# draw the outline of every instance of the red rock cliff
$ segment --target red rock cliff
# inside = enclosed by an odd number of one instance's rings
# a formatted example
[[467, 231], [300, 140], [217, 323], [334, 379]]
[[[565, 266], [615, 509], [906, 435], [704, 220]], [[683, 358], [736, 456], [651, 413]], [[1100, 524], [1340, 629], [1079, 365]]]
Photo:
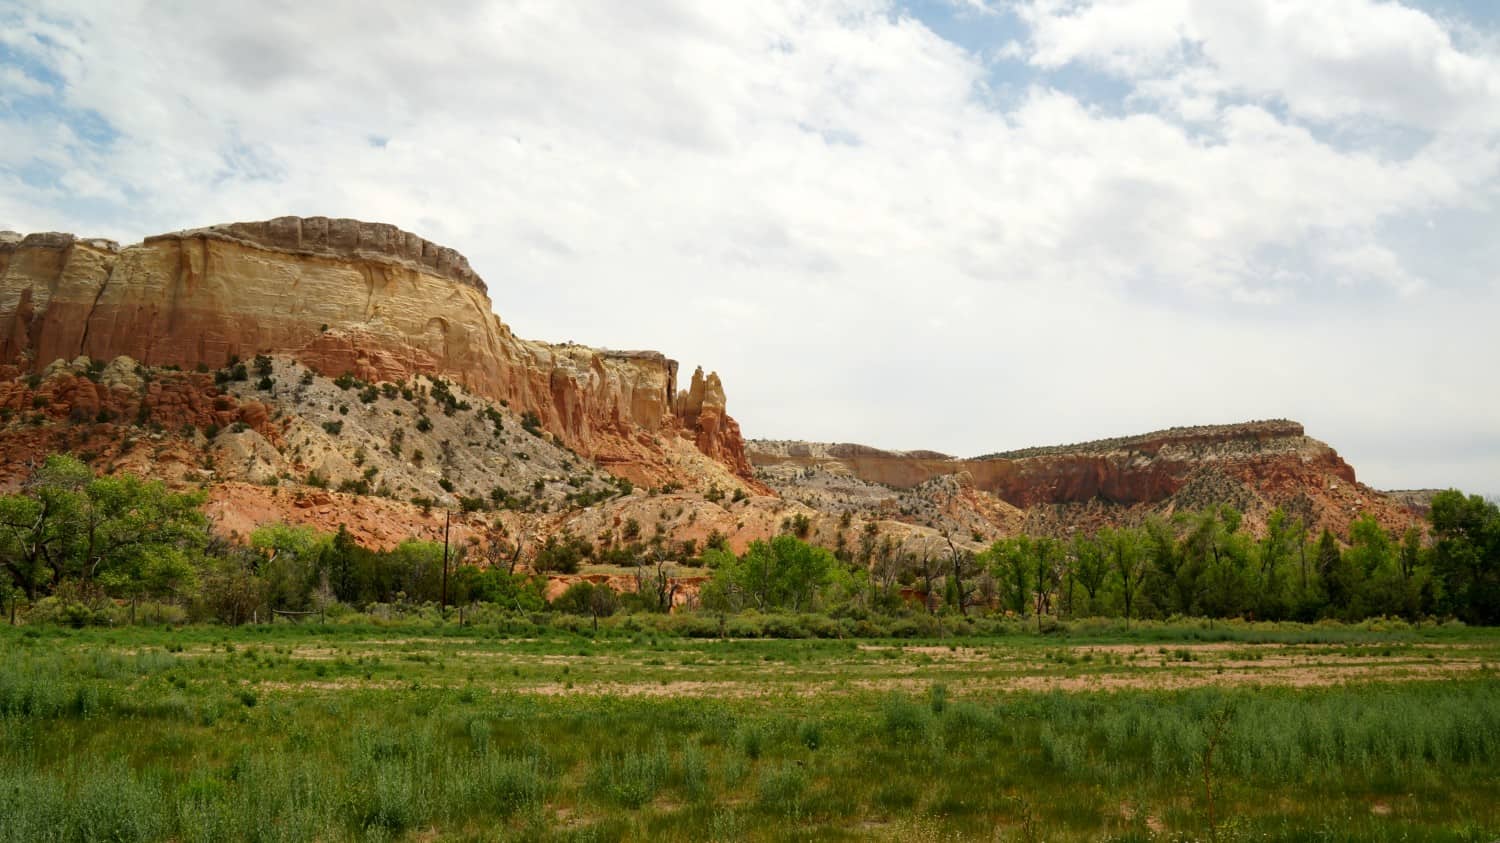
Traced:
[[1369, 511], [1391, 526], [1403, 526], [1410, 520], [1404, 507], [1357, 483], [1353, 468], [1326, 444], [1306, 436], [1302, 425], [1292, 421], [1277, 420], [1228, 425], [1176, 428], [1142, 435], [1063, 446], [1034, 448], [961, 460], [929, 451], [892, 452], [857, 445], [751, 441], [746, 453], [758, 468], [782, 465], [834, 467], [865, 481], [908, 490], [943, 475], [967, 474], [975, 487], [1031, 514], [1050, 507], [1068, 510], [1062, 521], [1076, 525], [1094, 516], [1084, 509], [1104, 507], [1115, 514], [1129, 508], [1168, 509], [1232, 503], [1255, 514], [1276, 505], [1296, 512], [1312, 523], [1341, 530], [1360, 512]]
[[369, 381], [400, 381], [417, 372], [449, 378], [480, 395], [537, 413], [544, 427], [570, 448], [637, 482], [656, 483], [682, 479], [669, 442], [681, 437], [743, 479], [751, 477], [738, 427], [724, 412], [723, 390], [714, 374], [701, 398], [680, 399], [676, 392], [677, 363], [656, 352], [621, 352], [521, 340], [493, 313], [486, 286], [461, 254], [389, 225], [341, 219], [284, 217], [264, 222], [231, 224], [156, 236], [124, 249], [111, 241], [82, 239], [66, 234], [0, 235], [0, 361], [31, 371], [82, 355], [101, 361], [125, 355], [150, 366], [214, 367], [262, 353], [292, 355], [326, 375], [352, 374]]

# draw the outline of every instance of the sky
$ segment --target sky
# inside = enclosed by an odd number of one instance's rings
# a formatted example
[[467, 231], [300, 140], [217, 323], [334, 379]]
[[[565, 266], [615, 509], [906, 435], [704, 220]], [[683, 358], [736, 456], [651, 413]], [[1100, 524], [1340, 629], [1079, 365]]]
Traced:
[[750, 4], [675, 0], [193, 3], [164, 0], [0, 0], [0, 229], [69, 231], [131, 242], [161, 231], [294, 214], [386, 221], [462, 251], [487, 282], [497, 312], [521, 337], [653, 350], [721, 374], [733, 414], [749, 437], [844, 441], [966, 455], [1128, 434], [1181, 425], [1289, 417], [1340, 451], [1364, 481], [1381, 488], [1451, 487], [1500, 494], [1500, 5], [1487, 0], [762, 0]]

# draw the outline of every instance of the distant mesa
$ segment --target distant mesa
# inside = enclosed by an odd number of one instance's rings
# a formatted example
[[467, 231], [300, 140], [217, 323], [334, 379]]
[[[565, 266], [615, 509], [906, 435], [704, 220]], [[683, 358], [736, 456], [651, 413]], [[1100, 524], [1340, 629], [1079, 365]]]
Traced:
[[[1302, 424], [1281, 418], [1235, 424], [1170, 428], [1145, 434], [1064, 445], [1026, 448], [963, 459], [928, 451], [888, 451], [860, 445], [751, 440], [746, 445], [749, 460], [782, 494], [794, 496], [821, 471], [899, 490], [919, 490], [936, 479], [953, 476], [1029, 515], [1032, 531], [1064, 534], [1076, 530], [1221, 503], [1231, 503], [1248, 512], [1252, 522], [1278, 507], [1304, 518], [1307, 523], [1342, 531], [1359, 512], [1369, 511], [1394, 528], [1411, 522], [1413, 508], [1357, 482], [1354, 469], [1326, 444], [1306, 436]], [[785, 467], [802, 467], [802, 472], [786, 472]]]

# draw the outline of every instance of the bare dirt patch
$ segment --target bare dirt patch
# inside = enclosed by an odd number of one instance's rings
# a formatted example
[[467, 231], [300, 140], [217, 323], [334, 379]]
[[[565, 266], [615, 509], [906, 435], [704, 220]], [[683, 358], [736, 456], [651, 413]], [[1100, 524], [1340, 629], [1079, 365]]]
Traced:
[[517, 693], [547, 696], [586, 695], [613, 696], [681, 697], [707, 697], [746, 698], [780, 693], [783, 688], [745, 682], [673, 681], [664, 683], [624, 683], [620, 682], [582, 683], [569, 687], [565, 684], [536, 685], [512, 689]]

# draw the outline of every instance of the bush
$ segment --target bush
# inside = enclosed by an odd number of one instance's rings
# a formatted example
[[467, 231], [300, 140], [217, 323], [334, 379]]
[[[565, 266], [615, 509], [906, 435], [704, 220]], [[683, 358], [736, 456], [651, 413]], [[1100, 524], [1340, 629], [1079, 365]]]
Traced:
[[921, 706], [902, 695], [893, 695], [884, 702], [882, 709], [882, 721], [883, 729], [890, 740], [897, 743], [911, 740], [925, 733], [927, 726], [927, 718]]
[[947, 707], [947, 689], [945, 685], [941, 683], [935, 683], [930, 687], [929, 696], [930, 709], [935, 714], [941, 715]]
[[46, 623], [78, 629], [88, 626], [105, 624], [109, 623], [108, 612], [98, 611], [80, 601], [59, 596], [50, 596], [37, 601], [29, 613], [29, 621], [36, 623]]
[[761, 808], [783, 816], [794, 817], [801, 813], [802, 799], [807, 787], [807, 776], [802, 767], [792, 764], [785, 764], [763, 771], [758, 786], [758, 800]]
[[484, 796], [483, 804], [504, 816], [532, 809], [540, 805], [547, 794], [549, 777], [536, 758], [491, 758], [478, 770], [478, 780]]
[[588, 776], [589, 787], [598, 795], [622, 807], [636, 809], [651, 801], [666, 781], [670, 772], [670, 760], [664, 747], [659, 745], [651, 752], [628, 752], [620, 756], [606, 757], [598, 761]]
[[821, 747], [823, 741], [821, 725], [815, 721], [808, 721], [800, 725], [798, 733], [798, 739], [807, 749], [815, 751]]

